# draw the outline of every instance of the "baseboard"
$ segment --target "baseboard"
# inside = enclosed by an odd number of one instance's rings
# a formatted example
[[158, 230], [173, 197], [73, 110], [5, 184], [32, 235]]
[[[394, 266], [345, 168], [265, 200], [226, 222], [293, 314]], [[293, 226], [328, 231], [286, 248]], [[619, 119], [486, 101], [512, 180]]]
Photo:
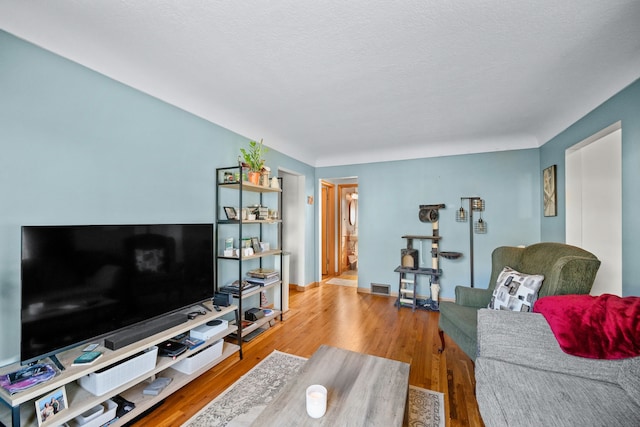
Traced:
[[303, 292], [311, 288], [320, 286], [320, 282], [314, 282], [305, 286], [295, 285], [295, 290]]
[[[320, 286], [320, 282], [314, 282], [306, 286], [302, 286], [293, 284], [290, 284], [290, 289], [294, 289], [297, 291], [303, 292], [314, 287]], [[369, 288], [358, 287], [357, 290], [358, 293], [371, 294], [371, 289]], [[439, 300], [449, 302], [455, 302], [455, 298], [444, 298], [440, 297]], [[392, 291], [388, 297], [393, 298], [398, 298], [398, 293]], [[426, 299], [430, 296], [420, 296], [419, 294], [418, 299]]]
[[[372, 294], [371, 290], [370, 288], [366, 288], [358, 287], [357, 290], [358, 293], [368, 294]], [[455, 302], [455, 298], [445, 298], [439, 297], [439, 301], [451, 302]], [[389, 296], [388, 297], [390, 298], [397, 299], [399, 293], [391, 291]], [[417, 298], [420, 299], [426, 300], [427, 299], [431, 297], [429, 296], [418, 295]], [[375, 294], [379, 296], [383, 296], [385, 295], [381, 295]]]

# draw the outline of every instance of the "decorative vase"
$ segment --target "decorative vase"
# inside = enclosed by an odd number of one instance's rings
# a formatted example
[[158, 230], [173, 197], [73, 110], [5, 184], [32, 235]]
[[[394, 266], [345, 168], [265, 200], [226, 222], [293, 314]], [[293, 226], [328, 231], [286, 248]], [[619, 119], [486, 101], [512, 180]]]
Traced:
[[258, 185], [259, 183], [260, 178], [261, 174], [259, 172], [255, 172], [251, 171], [248, 174], [248, 178], [249, 182], [255, 185]]

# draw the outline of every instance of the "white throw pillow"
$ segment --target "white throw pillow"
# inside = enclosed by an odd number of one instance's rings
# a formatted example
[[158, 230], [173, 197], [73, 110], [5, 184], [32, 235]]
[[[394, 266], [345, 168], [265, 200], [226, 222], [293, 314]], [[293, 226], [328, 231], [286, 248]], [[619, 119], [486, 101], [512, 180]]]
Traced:
[[528, 312], [532, 311], [533, 306], [538, 296], [538, 292], [544, 279], [544, 275], [531, 275], [521, 273], [509, 267], [505, 267], [498, 277], [491, 301], [488, 306], [489, 309]]

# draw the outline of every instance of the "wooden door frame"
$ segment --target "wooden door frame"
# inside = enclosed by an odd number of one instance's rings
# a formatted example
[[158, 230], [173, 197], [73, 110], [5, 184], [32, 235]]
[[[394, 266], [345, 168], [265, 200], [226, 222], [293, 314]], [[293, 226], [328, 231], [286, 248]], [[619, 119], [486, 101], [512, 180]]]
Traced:
[[335, 236], [336, 232], [335, 203], [335, 184], [321, 180], [322, 214], [322, 234], [321, 239], [322, 243], [321, 252], [321, 278], [324, 274], [326, 265], [326, 277], [330, 277], [335, 276], [336, 272], [335, 265]]
[[346, 213], [343, 209], [342, 196], [342, 190], [349, 188], [358, 188], [358, 183], [354, 183], [350, 184], [338, 184], [338, 216], [337, 214], [338, 222], [338, 259], [338, 275], [342, 274], [345, 270], [342, 261], [343, 257], [342, 232], [342, 226], [343, 220], [348, 214], [348, 205], [346, 208]]

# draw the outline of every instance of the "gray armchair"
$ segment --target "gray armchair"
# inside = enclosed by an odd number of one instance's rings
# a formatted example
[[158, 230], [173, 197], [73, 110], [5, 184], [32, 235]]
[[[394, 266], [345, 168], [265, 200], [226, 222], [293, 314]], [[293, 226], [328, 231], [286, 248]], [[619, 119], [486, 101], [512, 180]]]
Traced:
[[506, 265], [525, 274], [542, 274], [545, 278], [539, 292], [539, 297], [551, 295], [576, 294], [589, 294], [594, 281], [600, 262], [594, 254], [580, 248], [560, 243], [547, 242], [536, 244], [523, 248], [505, 246], [496, 248], [492, 254], [492, 270], [488, 289], [459, 286], [455, 288], [455, 302], [440, 301], [439, 329], [441, 344], [440, 352], [444, 350], [444, 332], [474, 361], [476, 357], [477, 341], [477, 310], [488, 307], [499, 274]]

